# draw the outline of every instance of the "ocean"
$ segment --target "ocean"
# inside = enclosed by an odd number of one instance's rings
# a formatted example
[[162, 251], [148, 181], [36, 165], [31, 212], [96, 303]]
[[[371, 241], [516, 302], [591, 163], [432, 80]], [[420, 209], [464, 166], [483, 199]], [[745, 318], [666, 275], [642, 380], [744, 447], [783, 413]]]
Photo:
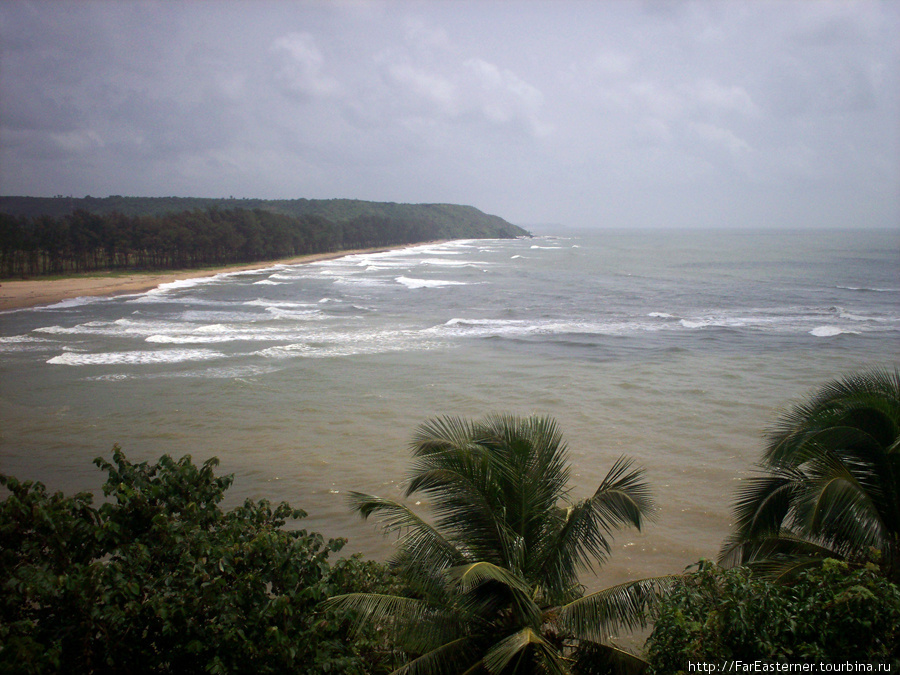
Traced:
[[[250, 498], [289, 502], [310, 514], [296, 526], [350, 539], [344, 551], [385, 559], [393, 543], [347, 510], [346, 493], [354, 489], [399, 499], [409, 460], [408, 444], [418, 424], [437, 415], [479, 417], [489, 412], [552, 415], [565, 433], [573, 467], [572, 500], [590, 495], [617, 457], [627, 454], [644, 467], [658, 504], [656, 519], [643, 530], [616, 533], [611, 558], [597, 577], [584, 576], [587, 588], [681, 570], [701, 558], [714, 558], [729, 529], [731, 499], [762, 453], [765, 432], [782, 410], [830, 379], [873, 367], [895, 367], [900, 361], [900, 231], [607, 231], [595, 230], [515, 240], [465, 240], [178, 282], [139, 295], [71, 300], [47, 307], [0, 313], [0, 471], [62, 491], [98, 490], [105, 476], [91, 463], [118, 443], [134, 462], [190, 454], [197, 463], [218, 456], [221, 473], [236, 474], [226, 507]], [[413, 507], [428, 509], [414, 496]]]

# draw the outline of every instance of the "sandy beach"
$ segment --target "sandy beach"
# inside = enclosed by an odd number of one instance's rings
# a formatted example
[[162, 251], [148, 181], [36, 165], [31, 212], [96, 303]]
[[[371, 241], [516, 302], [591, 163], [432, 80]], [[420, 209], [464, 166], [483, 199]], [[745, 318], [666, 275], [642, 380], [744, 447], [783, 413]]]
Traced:
[[[187, 279], [207, 277], [219, 274], [266, 268], [282, 264], [300, 264], [343, 257], [348, 255], [393, 250], [405, 247], [394, 246], [314, 254], [292, 258], [223, 267], [161, 272], [137, 272], [130, 274], [115, 273], [78, 276], [61, 279], [13, 281], [3, 281], [0, 285], [0, 311], [43, 306], [78, 297], [107, 296], [146, 292], [164, 284]], [[430, 242], [421, 242], [413, 246], [423, 245]]]

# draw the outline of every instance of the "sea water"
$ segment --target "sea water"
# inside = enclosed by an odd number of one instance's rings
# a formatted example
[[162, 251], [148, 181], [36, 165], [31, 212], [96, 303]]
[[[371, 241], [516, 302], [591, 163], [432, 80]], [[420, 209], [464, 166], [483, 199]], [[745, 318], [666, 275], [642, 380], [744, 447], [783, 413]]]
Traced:
[[[139, 295], [71, 300], [47, 307], [0, 313], [0, 471], [68, 492], [97, 489], [105, 477], [90, 462], [118, 443], [134, 462], [190, 454], [197, 463], [218, 456], [222, 473], [236, 474], [226, 507], [250, 498], [288, 501], [310, 513], [298, 526], [350, 539], [345, 550], [384, 559], [393, 543], [349, 512], [345, 495], [352, 489], [401, 499], [409, 458], [408, 444], [418, 424], [436, 415], [479, 417], [490, 412], [552, 415], [568, 440], [573, 500], [591, 495], [617, 457], [627, 455], [644, 468], [658, 505], [656, 519], [642, 530], [616, 533], [611, 557], [598, 577], [585, 577], [587, 587], [680, 570], [702, 557], [714, 558], [729, 529], [731, 502], [762, 453], [765, 431], [787, 405], [798, 402], [827, 380], [872, 367], [895, 367], [900, 361], [900, 235], [897, 231], [747, 232], [721, 231], [585, 231], [517, 240], [467, 240], [181, 281]], [[427, 502], [414, 494], [409, 504], [427, 514]]]

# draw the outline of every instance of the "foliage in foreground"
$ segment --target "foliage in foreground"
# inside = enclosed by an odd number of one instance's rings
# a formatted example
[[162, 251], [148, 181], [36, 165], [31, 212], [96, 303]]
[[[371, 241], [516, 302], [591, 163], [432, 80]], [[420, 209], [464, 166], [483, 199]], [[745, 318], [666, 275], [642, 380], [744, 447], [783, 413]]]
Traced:
[[215, 477], [216, 459], [196, 467], [188, 455], [178, 461], [164, 455], [156, 465], [130, 463], [117, 447], [111, 463], [98, 459], [94, 462], [109, 475], [102, 489], [109, 500], [96, 509], [89, 493], [69, 497], [47, 493], [43, 485], [0, 475], [0, 483], [11, 492], [0, 506], [0, 672], [11, 673], [270, 673], [373, 672], [390, 667], [389, 652], [373, 634], [363, 634], [355, 645], [348, 642], [348, 615], [337, 611], [313, 612], [321, 599], [350, 590], [378, 591], [392, 585], [384, 567], [350, 558], [330, 567], [327, 556], [343, 547], [344, 540], [324, 541], [319, 534], [282, 529], [287, 520], [306, 516], [284, 503], [273, 508], [267, 501], [249, 501], [226, 513], [218, 506], [233, 476]]
[[783, 575], [830, 557], [859, 562], [868, 561], [874, 548], [886, 575], [895, 582], [900, 582], [900, 371], [875, 370], [828, 383], [808, 400], [788, 410], [770, 433], [760, 476], [745, 481], [746, 487], [739, 493], [735, 507], [736, 530], [725, 545], [720, 560], [729, 563], [752, 563], [772, 574]]
[[663, 675], [688, 672], [689, 661], [722, 664], [729, 660], [786, 662], [867, 663], [890, 663], [895, 668], [900, 665], [900, 588], [871, 567], [854, 569], [843, 562], [829, 559], [821, 565], [801, 572], [788, 582], [778, 583], [751, 574], [747, 568], [723, 569], [703, 560], [697, 571], [686, 575], [676, 584], [665, 601], [660, 603], [654, 629], [647, 643], [651, 672]]
[[645, 608], [672, 579], [645, 579], [584, 596], [576, 574], [609, 557], [611, 532], [628, 526], [640, 528], [654, 507], [642, 471], [623, 458], [616, 461], [592, 497], [569, 501], [569, 469], [565, 445], [556, 421], [545, 417], [492, 416], [476, 422], [453, 418], [437, 418], [421, 426], [411, 445], [415, 459], [406, 494], [421, 493], [433, 506], [434, 526], [400, 502], [354, 492], [352, 505], [364, 517], [379, 515], [387, 532], [403, 532], [393, 563], [406, 583], [419, 592], [416, 597], [381, 594], [352, 594], [333, 599], [328, 605], [358, 610], [360, 627], [383, 627], [412, 659], [396, 672], [408, 674], [492, 674], [640, 672], [644, 662], [605, 643], [610, 631], [642, 625]]

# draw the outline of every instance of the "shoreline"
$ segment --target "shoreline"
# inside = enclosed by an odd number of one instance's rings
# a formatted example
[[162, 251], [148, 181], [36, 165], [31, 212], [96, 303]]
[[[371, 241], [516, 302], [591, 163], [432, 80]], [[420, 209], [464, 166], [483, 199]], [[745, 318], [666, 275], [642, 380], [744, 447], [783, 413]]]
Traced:
[[153, 272], [135, 272], [130, 274], [102, 273], [58, 279], [44, 279], [15, 281], [3, 281], [0, 285], [0, 312], [48, 306], [62, 301], [82, 297], [113, 296], [146, 292], [165, 284], [181, 280], [209, 277], [224, 274], [265, 269], [280, 265], [294, 265], [336, 259], [355, 254], [383, 252], [440, 243], [440, 240], [405, 245], [356, 249], [306, 255], [289, 258], [212, 268]]

